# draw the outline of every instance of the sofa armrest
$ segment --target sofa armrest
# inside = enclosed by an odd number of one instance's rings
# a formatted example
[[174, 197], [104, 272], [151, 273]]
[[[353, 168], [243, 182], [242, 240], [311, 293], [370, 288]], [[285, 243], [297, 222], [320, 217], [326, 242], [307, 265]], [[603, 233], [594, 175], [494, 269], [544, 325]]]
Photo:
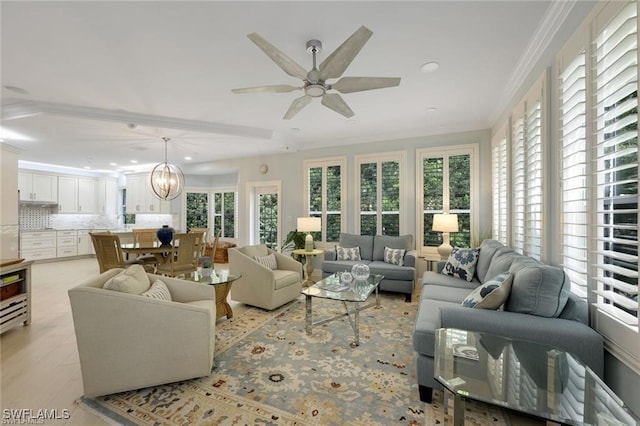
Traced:
[[582, 362], [590, 367], [599, 377], [603, 377], [604, 365], [604, 345], [602, 336], [585, 324], [577, 321], [531, 315], [512, 312], [481, 309], [474, 309], [459, 306], [441, 308], [440, 313], [441, 327], [448, 328], [455, 328], [470, 331], [488, 333], [506, 337], [537, 342], [556, 347], [576, 355]]
[[337, 254], [335, 248], [331, 248], [333, 249], [329, 249], [324, 252], [324, 261], [333, 261], [337, 260]]
[[411, 267], [416, 267], [416, 261], [418, 257], [418, 255], [417, 250], [410, 250], [405, 253], [404, 260], [404, 266]]

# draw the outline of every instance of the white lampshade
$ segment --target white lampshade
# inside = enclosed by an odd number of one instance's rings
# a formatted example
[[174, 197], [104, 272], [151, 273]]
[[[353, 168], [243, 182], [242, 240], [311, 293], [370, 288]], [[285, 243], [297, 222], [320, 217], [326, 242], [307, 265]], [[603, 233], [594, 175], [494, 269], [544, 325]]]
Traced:
[[439, 232], [458, 232], [458, 221], [457, 214], [434, 214], [432, 230]]
[[313, 251], [313, 238], [310, 232], [317, 232], [321, 231], [321, 219], [316, 217], [302, 217], [297, 219], [297, 232], [307, 232], [305, 239], [305, 251]]
[[458, 223], [457, 214], [434, 214], [432, 229], [433, 231], [442, 232], [443, 240], [443, 244], [439, 246], [437, 250], [442, 259], [447, 259], [453, 249], [450, 243], [449, 232], [458, 232]]

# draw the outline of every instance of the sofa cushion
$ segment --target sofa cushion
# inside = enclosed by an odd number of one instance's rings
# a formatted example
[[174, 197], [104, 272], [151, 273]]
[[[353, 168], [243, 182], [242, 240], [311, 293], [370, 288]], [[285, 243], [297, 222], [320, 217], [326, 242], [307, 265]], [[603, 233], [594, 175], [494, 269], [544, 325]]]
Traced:
[[168, 288], [164, 282], [158, 279], [156, 279], [149, 289], [141, 294], [142, 296], [150, 298], [159, 300], [172, 301], [171, 295]]
[[360, 255], [362, 260], [372, 260], [373, 248], [373, 236], [365, 235], [359, 235], [344, 233], [340, 234], [339, 242], [340, 246], [345, 247], [360, 247]]
[[479, 253], [479, 248], [459, 248], [455, 247], [452, 251], [447, 261], [442, 270], [442, 274], [457, 277], [469, 281], [473, 280], [476, 265]]
[[490, 264], [485, 274], [485, 278], [488, 277], [490, 278], [496, 276], [501, 273], [509, 271], [509, 269], [516, 255], [518, 255], [513, 248], [507, 247], [502, 247], [497, 249], [491, 259]]
[[497, 275], [491, 275], [487, 276], [487, 272], [491, 263], [493, 256], [497, 253], [498, 249], [504, 247], [499, 241], [490, 239], [485, 239], [480, 246], [480, 251], [477, 262], [476, 267], [476, 274], [479, 280], [484, 283], [485, 279], [493, 277]]
[[275, 255], [276, 254], [271, 253], [271, 254], [264, 256], [256, 256], [254, 259], [260, 264], [272, 270], [278, 269], [277, 268], [277, 261]]
[[360, 250], [359, 246], [355, 247], [343, 247], [337, 244], [335, 248], [336, 252], [336, 260], [340, 261], [349, 260], [357, 261], [361, 260]]
[[118, 274], [106, 281], [103, 287], [105, 289], [139, 295], [150, 289], [150, 281], [142, 265], [134, 264], [124, 270]]
[[511, 270], [514, 275], [510, 296], [505, 304], [505, 310], [513, 312], [531, 314], [546, 317], [556, 317], [560, 315], [568, 299], [570, 286], [570, 282], [563, 270], [552, 266], [542, 264], [532, 259], [528, 260], [517, 258], [512, 265]]
[[403, 266], [404, 263], [403, 260], [406, 250], [404, 249], [394, 249], [385, 247], [384, 254], [384, 262], [394, 265]]
[[461, 305], [465, 307], [480, 309], [498, 309], [508, 298], [513, 278], [512, 273], [506, 272], [488, 280], [483, 284], [472, 291], [463, 301]]
[[394, 265], [380, 261], [373, 261], [368, 264], [371, 274], [379, 274], [384, 275], [384, 278], [388, 280], [394, 280], [413, 281], [415, 278], [415, 268], [402, 266]]
[[385, 247], [396, 249], [404, 249], [405, 252], [413, 249], [413, 235], [394, 236], [384, 235], [376, 235], [374, 238], [372, 260], [377, 260], [384, 261], [384, 251]]
[[465, 280], [431, 271], [426, 271], [423, 275], [423, 291], [425, 291], [425, 287], [431, 285], [437, 285], [458, 288], [463, 288], [467, 290], [467, 295], [469, 291], [474, 289], [481, 284], [475, 277], [470, 283]]
[[450, 302], [458, 305], [469, 295], [469, 289], [465, 288], [444, 286], [435, 285], [431, 285], [423, 288], [420, 296], [421, 302], [427, 299]]
[[301, 280], [300, 274], [298, 272], [287, 270], [274, 270], [274, 286], [275, 290], [280, 289], [299, 283]]

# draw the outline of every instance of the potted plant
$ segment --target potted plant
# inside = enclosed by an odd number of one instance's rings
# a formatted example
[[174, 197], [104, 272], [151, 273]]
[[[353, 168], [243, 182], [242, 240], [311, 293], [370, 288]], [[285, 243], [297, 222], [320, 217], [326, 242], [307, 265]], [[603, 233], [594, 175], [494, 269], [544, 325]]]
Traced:
[[296, 249], [300, 249], [305, 247], [305, 233], [299, 232], [296, 230], [291, 230], [287, 235], [281, 247], [281, 252], [284, 254], [289, 253], [295, 259], [303, 263], [304, 264], [305, 257], [300, 255], [293, 254], [292, 251]]
[[201, 275], [207, 277], [211, 276], [211, 275], [213, 271], [213, 262], [211, 257], [205, 256], [201, 256], [199, 260], [200, 265], [201, 269]]

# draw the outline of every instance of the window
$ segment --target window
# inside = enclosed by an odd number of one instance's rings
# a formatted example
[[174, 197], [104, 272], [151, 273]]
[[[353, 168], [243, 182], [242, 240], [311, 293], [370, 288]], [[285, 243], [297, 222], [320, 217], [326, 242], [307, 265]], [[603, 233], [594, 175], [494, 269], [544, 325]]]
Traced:
[[492, 222], [493, 233], [492, 238], [499, 241], [507, 246], [509, 240], [508, 229], [509, 208], [508, 185], [508, 170], [507, 133], [506, 126], [494, 136], [492, 144], [492, 193], [493, 207]]
[[305, 178], [304, 188], [306, 192], [305, 197], [305, 213], [309, 216], [321, 218], [322, 228], [321, 235], [314, 235], [314, 241], [329, 242], [339, 242], [339, 236], [344, 226], [345, 216], [341, 213], [345, 210], [344, 179], [345, 162], [344, 158], [335, 158], [320, 160], [309, 160], [304, 162]]
[[199, 228], [208, 228], [209, 218], [209, 208], [208, 204], [209, 196], [208, 192], [186, 192], [186, 229]]
[[543, 155], [543, 143], [544, 113], [542, 106], [545, 100], [544, 91], [547, 78], [543, 75], [533, 87], [523, 101], [514, 112], [512, 119], [512, 170], [513, 174], [512, 245], [523, 254], [538, 259], [543, 258], [543, 210], [544, 206], [543, 193], [543, 172], [544, 168]]
[[475, 219], [473, 213], [476, 203], [477, 184], [478, 180], [477, 153], [477, 145], [464, 145], [445, 150], [439, 149], [431, 149], [417, 150], [417, 174], [419, 178], [417, 200], [422, 209], [418, 215], [417, 234], [422, 236], [419, 246], [424, 253], [435, 253], [436, 249], [443, 242], [441, 233], [432, 231], [433, 215], [437, 213], [454, 213], [458, 214], [459, 232], [450, 234], [451, 246], [470, 247]]
[[401, 206], [401, 173], [404, 163], [402, 153], [394, 153], [369, 156], [359, 156], [355, 158], [356, 168], [359, 174], [356, 180], [358, 198], [355, 204], [360, 206], [357, 220], [360, 235], [400, 235], [401, 223], [402, 219], [400, 214]]
[[559, 69], [560, 149], [559, 163], [562, 187], [560, 198], [562, 209], [561, 229], [562, 263], [572, 282], [572, 291], [590, 302], [593, 307], [592, 326], [605, 337], [607, 350], [634, 369], [640, 368], [640, 339], [638, 328], [638, 115], [638, 61], [637, 2], [610, 2], [598, 6], [592, 16], [559, 53], [557, 60]]
[[213, 199], [212, 215], [213, 221], [213, 235], [216, 235], [221, 229], [221, 238], [236, 238], [236, 227], [237, 195], [235, 191], [227, 191], [225, 192], [216, 192], [212, 193]]

